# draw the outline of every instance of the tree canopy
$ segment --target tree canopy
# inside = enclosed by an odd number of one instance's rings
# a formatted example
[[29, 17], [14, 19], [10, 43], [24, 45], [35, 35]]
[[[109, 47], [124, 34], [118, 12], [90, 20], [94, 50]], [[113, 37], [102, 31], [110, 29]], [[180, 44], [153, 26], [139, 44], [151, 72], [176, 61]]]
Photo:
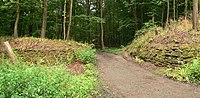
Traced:
[[[106, 47], [116, 47], [121, 45], [125, 45], [132, 41], [137, 30], [155, 25], [165, 27], [170, 23], [170, 19], [177, 20], [181, 17], [192, 19], [193, 4], [193, 0], [1, 0], [0, 3], [0, 35], [3, 36], [12, 36], [12, 35], [21, 37], [24, 36], [44, 37], [52, 39], [61, 39], [65, 38], [64, 36], [68, 35], [70, 39], [77, 41], [92, 43], [99, 47], [101, 46], [102, 38]], [[47, 8], [45, 9], [45, 5], [45, 1], [47, 2]], [[46, 18], [46, 26], [43, 25], [45, 21]], [[45, 10], [47, 14], [45, 19]], [[65, 20], [67, 22], [62, 22]], [[43, 35], [40, 33], [44, 33]]]

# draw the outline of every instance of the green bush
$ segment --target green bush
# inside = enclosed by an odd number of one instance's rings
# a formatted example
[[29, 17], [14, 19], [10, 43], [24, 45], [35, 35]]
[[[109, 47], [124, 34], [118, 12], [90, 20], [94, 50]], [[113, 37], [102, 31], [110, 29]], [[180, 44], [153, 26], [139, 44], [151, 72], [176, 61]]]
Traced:
[[188, 76], [190, 80], [195, 82], [200, 83], [200, 58], [196, 59], [195, 59], [192, 64], [185, 65], [188, 66], [190, 69], [189, 73], [188, 71]]
[[89, 49], [77, 49], [75, 52], [76, 58], [86, 64], [90, 63], [94, 63], [96, 59], [96, 55], [95, 50]]
[[184, 81], [191, 82], [200, 83], [200, 58], [196, 59], [192, 62], [194, 63], [184, 65], [183, 67], [176, 67], [175, 69], [171, 68], [166, 69], [164, 73], [165, 73], [165, 75], [172, 78], [180, 81]]
[[0, 98], [17, 98], [21, 97], [26, 98], [33, 98], [31, 97], [38, 98], [64, 98], [68, 97], [79, 98], [86, 98], [91, 97], [95, 94], [97, 94], [97, 90], [96, 92], [95, 87], [97, 81], [96, 78], [95, 78], [91, 76], [87, 76], [83, 74], [82, 75], [74, 76], [68, 73], [68, 72], [64, 66], [54, 66], [50, 67], [44, 66], [28, 66], [23, 63], [19, 63], [13, 64], [6, 60], [4, 60], [0, 62]]

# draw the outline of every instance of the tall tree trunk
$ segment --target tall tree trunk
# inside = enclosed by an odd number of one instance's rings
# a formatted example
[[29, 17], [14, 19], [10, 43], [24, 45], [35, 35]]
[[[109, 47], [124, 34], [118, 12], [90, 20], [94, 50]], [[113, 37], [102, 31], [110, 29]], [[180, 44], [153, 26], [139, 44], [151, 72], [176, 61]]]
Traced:
[[74, 0], [70, 0], [70, 7], [69, 20], [68, 28], [67, 35], [67, 40], [69, 40], [70, 31], [71, 27], [72, 14], [73, 1]]
[[103, 0], [100, 0], [100, 9], [101, 13], [100, 11], [101, 16], [100, 14], [101, 20], [101, 48], [104, 49], [105, 48], [104, 45], [104, 35], [103, 22]]
[[137, 1], [133, 0], [133, 14], [135, 22], [135, 31], [139, 30], [138, 29], [137, 20], [138, 22], [137, 15], [137, 7], [136, 2]]
[[162, 10], [162, 14], [161, 23], [162, 27], [164, 27], [164, 22], [165, 10], [166, 4], [167, 3], [163, 2]]
[[177, 1], [176, 6], [176, 19], [179, 19], [179, 0], [175, 0]]
[[143, 26], [144, 18], [144, 9], [143, 0], [142, 0], [141, 11], [141, 28]]
[[66, 40], [66, 6], [67, 0], [65, 0], [64, 3], [64, 11], [63, 24], [63, 30], [64, 40]]
[[31, 0], [31, 5], [30, 18], [29, 31], [29, 36], [32, 36], [33, 32], [33, 20], [34, 6], [34, 0]]
[[185, 15], [185, 19], [187, 19], [188, 10], [187, 12], [188, 8], [188, 0], [185, 0], [185, 10], [184, 8]]
[[193, 28], [194, 30], [198, 30], [198, 0], [193, 0]]
[[167, 14], [166, 23], [166, 27], [169, 26], [169, 0], [167, 0]]
[[41, 33], [41, 38], [45, 38], [46, 27], [47, 21], [47, 0], [43, 0], [44, 5], [43, 3], [44, 7], [43, 8], [43, 21]]
[[15, 38], [18, 37], [18, 26], [20, 13], [19, 10], [20, 10], [19, 7], [19, 0], [17, 0], [16, 5], [16, 19], [14, 29], [14, 36]]
[[176, 18], [176, 2], [177, 1], [173, 0], [173, 19], [175, 22]]

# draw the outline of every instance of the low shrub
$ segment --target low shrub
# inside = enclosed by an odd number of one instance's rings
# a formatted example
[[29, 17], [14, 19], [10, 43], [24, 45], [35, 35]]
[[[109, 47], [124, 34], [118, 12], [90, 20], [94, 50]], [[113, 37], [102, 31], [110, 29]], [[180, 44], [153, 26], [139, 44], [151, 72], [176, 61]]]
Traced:
[[198, 58], [194, 60], [193, 63], [187, 64], [182, 67], [177, 67], [173, 69], [174, 68], [169, 68], [164, 71], [164, 74], [167, 76], [177, 80], [182, 81], [191, 82], [200, 83], [200, 58]]
[[75, 98], [89, 98], [98, 93], [95, 89], [95, 86], [97, 82], [96, 78], [92, 76], [82, 74], [77, 76], [74, 76], [69, 73], [64, 66], [38, 66], [32, 65], [34, 66], [28, 66], [23, 63], [17, 62], [19, 63], [14, 64], [10, 63], [8, 60], [4, 60], [0, 62], [0, 97], [3, 98], [17, 98], [22, 97], [29, 98], [33, 97], [38, 98], [64, 98], [68, 97]]
[[195, 82], [200, 83], [200, 58], [196, 59], [195, 59], [192, 64], [189, 64], [187, 65], [189, 68], [190, 69], [188, 73], [188, 76], [190, 80]]
[[79, 60], [85, 64], [92, 63], [94, 63], [96, 59], [96, 51], [95, 50], [84, 48], [86, 49], [80, 48], [82, 49], [77, 49], [75, 52], [76, 59]]

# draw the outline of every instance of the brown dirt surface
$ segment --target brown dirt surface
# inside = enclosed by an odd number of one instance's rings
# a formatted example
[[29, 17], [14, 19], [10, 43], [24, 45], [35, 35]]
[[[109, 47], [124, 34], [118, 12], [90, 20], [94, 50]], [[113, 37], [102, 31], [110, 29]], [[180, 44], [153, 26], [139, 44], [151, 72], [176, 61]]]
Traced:
[[177, 81], [171, 80], [167, 78], [156, 75], [143, 68], [139, 66], [139, 64], [131, 62], [126, 60], [121, 56], [116, 55], [107, 53], [101, 53], [97, 54], [97, 64], [100, 70], [100, 79], [102, 79], [106, 86], [108, 86], [109, 91], [110, 91], [116, 96], [120, 98], [200, 98], [200, 87], [196, 85], [183, 83]]

